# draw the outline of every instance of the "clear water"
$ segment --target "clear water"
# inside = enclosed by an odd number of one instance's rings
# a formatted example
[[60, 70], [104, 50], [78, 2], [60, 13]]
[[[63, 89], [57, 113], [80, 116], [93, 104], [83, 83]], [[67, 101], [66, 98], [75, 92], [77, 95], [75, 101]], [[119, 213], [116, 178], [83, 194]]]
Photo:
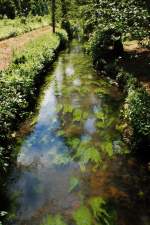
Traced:
[[78, 42], [74, 41], [67, 50], [61, 53], [58, 59], [54, 65], [53, 71], [48, 74], [44, 89], [41, 93], [39, 110], [36, 123], [32, 131], [23, 139], [17, 159], [16, 165], [13, 169], [8, 181], [7, 196], [10, 203], [9, 213], [7, 217], [7, 224], [18, 225], [109, 225], [150, 225], [149, 214], [150, 210], [147, 206], [148, 184], [147, 174], [142, 166], [138, 166], [136, 161], [129, 156], [127, 147], [122, 140], [121, 133], [121, 122], [119, 119], [119, 114], [122, 96], [115, 83], [108, 79], [104, 79], [97, 75], [92, 67], [90, 58], [82, 52], [82, 47]]

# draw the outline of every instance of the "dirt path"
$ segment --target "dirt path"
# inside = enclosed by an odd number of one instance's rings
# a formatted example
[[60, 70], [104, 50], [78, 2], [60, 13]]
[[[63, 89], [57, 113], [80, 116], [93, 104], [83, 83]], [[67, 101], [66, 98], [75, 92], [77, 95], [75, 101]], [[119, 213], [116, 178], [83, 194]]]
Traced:
[[36, 30], [32, 31], [28, 33], [26, 33], [20, 36], [12, 38], [2, 41], [0, 41], [0, 71], [6, 69], [11, 62], [12, 61], [13, 53], [15, 50], [22, 49], [24, 48], [26, 44], [35, 38], [36, 38], [46, 33], [51, 31], [51, 29], [48, 25], [47, 27], [40, 28]]

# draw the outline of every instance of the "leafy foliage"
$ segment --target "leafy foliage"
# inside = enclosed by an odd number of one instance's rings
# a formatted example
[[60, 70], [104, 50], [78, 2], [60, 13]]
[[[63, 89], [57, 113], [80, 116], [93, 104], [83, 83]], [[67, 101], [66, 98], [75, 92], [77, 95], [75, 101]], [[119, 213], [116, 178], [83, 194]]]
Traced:
[[82, 206], [76, 210], [73, 214], [73, 219], [75, 220], [76, 224], [77, 225], [92, 225], [92, 216], [88, 208], [84, 206]]
[[63, 220], [61, 216], [59, 215], [54, 216], [48, 215], [46, 219], [45, 219], [41, 225], [66, 225], [66, 224]]
[[150, 135], [150, 106], [149, 108], [150, 102], [150, 97], [148, 93], [142, 88], [138, 88], [136, 89], [129, 89], [129, 91], [128, 95], [126, 99], [125, 110], [125, 118], [128, 118], [132, 125], [134, 130], [135, 134], [145, 136]]
[[75, 177], [71, 177], [70, 182], [69, 192], [71, 192], [75, 190], [79, 185], [80, 183], [79, 179]]
[[93, 164], [97, 166], [101, 163], [101, 156], [99, 151], [93, 146], [90, 145], [92, 144], [88, 141], [82, 141], [79, 146], [74, 156], [75, 159], [79, 159], [80, 161], [81, 170], [82, 168], [84, 171], [84, 166], [89, 162], [95, 163]]
[[89, 203], [92, 209], [95, 220], [96, 218], [99, 221], [100, 220], [102, 224], [110, 225], [109, 221], [109, 217], [110, 217], [105, 208], [106, 204], [105, 200], [102, 199], [104, 198], [99, 197], [95, 197], [91, 199], [90, 199]]
[[34, 16], [30, 16], [26, 17], [20, 17], [13, 20], [9, 19], [6, 19], [0, 20], [0, 40], [3, 40], [8, 38], [17, 36], [19, 35], [33, 30], [50, 24], [50, 16], [46, 16], [40, 17], [42, 16], [38, 16], [32, 17]]
[[148, 35], [149, 25], [149, 15], [146, 4], [144, 1], [136, 0], [131, 0], [127, 1], [123, 0], [120, 1], [116, 0], [100, 0], [95, 3], [95, 2], [91, 0], [89, 4], [84, 8], [83, 9], [83, 14], [85, 21], [85, 32], [90, 33], [88, 32], [92, 33], [95, 28], [97, 31], [97, 28], [102, 31], [112, 29], [116, 29], [121, 32], [124, 36], [124, 37], [131, 36], [135, 38], [144, 37], [142, 36]]

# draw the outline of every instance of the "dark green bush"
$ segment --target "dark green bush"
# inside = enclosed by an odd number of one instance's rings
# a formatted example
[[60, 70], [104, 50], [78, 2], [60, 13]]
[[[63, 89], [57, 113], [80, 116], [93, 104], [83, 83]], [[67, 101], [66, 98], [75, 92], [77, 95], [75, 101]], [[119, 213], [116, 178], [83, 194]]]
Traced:
[[137, 78], [135, 78], [132, 74], [128, 73], [121, 69], [119, 69], [116, 77], [116, 80], [121, 88], [125, 91], [124, 92], [128, 93], [129, 89], [134, 89], [140, 86], [138, 81]]
[[132, 86], [131, 86], [128, 92], [128, 95], [126, 99], [125, 108], [125, 118], [129, 120], [132, 127], [134, 131], [134, 135], [138, 137], [139, 139], [147, 136], [150, 136], [150, 95], [141, 87], [133, 89]]
[[64, 49], [65, 48], [68, 41], [68, 34], [64, 31], [61, 30], [61, 32], [57, 31], [56, 33], [60, 39], [61, 40], [60, 45], [60, 49]]
[[[94, 34], [90, 40], [90, 46], [89, 50], [91, 53], [93, 61], [93, 63], [97, 69], [104, 70], [111, 73], [111, 71], [116, 73], [116, 64], [115, 59], [119, 56], [123, 54], [123, 46], [121, 40], [121, 33], [118, 31], [114, 29], [107, 29], [105, 30], [97, 30]], [[117, 42], [117, 46], [116, 48], [116, 44]], [[120, 44], [120, 45], [118, 44], [119, 42]]]
[[69, 21], [70, 20], [67, 20], [63, 19], [61, 25], [62, 29], [66, 30], [66, 31], [68, 34], [69, 39], [71, 40], [73, 37], [73, 30], [71, 25]]

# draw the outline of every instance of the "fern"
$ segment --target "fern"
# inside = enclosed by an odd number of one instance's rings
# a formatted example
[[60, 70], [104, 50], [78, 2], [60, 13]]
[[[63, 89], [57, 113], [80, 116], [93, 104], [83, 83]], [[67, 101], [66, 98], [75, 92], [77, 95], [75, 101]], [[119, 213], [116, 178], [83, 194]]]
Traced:
[[109, 157], [112, 157], [113, 155], [113, 146], [112, 141], [107, 141], [101, 144], [101, 146], [102, 150], [106, 153], [107, 153]]
[[74, 149], [75, 149], [79, 146], [80, 142], [80, 139], [76, 138], [72, 138], [68, 140], [68, 144]]
[[65, 104], [63, 108], [63, 112], [66, 113], [72, 113], [73, 109], [73, 107], [71, 105], [67, 104]]
[[71, 177], [70, 182], [69, 192], [71, 192], [76, 189], [79, 185], [80, 183], [79, 179], [75, 177]]
[[91, 144], [87, 141], [83, 141], [79, 146], [79, 148], [78, 148], [76, 153], [74, 157], [75, 159], [79, 159], [80, 161], [80, 165], [83, 166], [89, 162], [90, 160], [93, 164], [94, 163], [98, 166], [101, 162], [101, 158], [100, 154], [96, 148], [89, 145]]
[[76, 210], [73, 214], [73, 219], [75, 220], [76, 224], [77, 225], [92, 225], [92, 216], [89, 209], [87, 207], [83, 206], [82, 206]]
[[79, 109], [75, 109], [73, 113], [73, 121], [81, 121], [82, 117], [82, 111]]
[[109, 221], [110, 217], [105, 208], [106, 204], [105, 200], [102, 199], [104, 198], [99, 197], [95, 197], [91, 199], [90, 199], [89, 203], [90, 205], [95, 219], [99, 221], [99, 220], [103, 222], [101, 223], [105, 225], [110, 225], [110, 222]]
[[63, 220], [61, 216], [59, 215], [54, 216], [48, 215], [47, 217], [41, 225], [67, 225]]
[[56, 154], [53, 159], [53, 164], [58, 166], [61, 165], [65, 165], [69, 164], [72, 160], [70, 156], [68, 155], [70, 154], [65, 153], [63, 154]]

